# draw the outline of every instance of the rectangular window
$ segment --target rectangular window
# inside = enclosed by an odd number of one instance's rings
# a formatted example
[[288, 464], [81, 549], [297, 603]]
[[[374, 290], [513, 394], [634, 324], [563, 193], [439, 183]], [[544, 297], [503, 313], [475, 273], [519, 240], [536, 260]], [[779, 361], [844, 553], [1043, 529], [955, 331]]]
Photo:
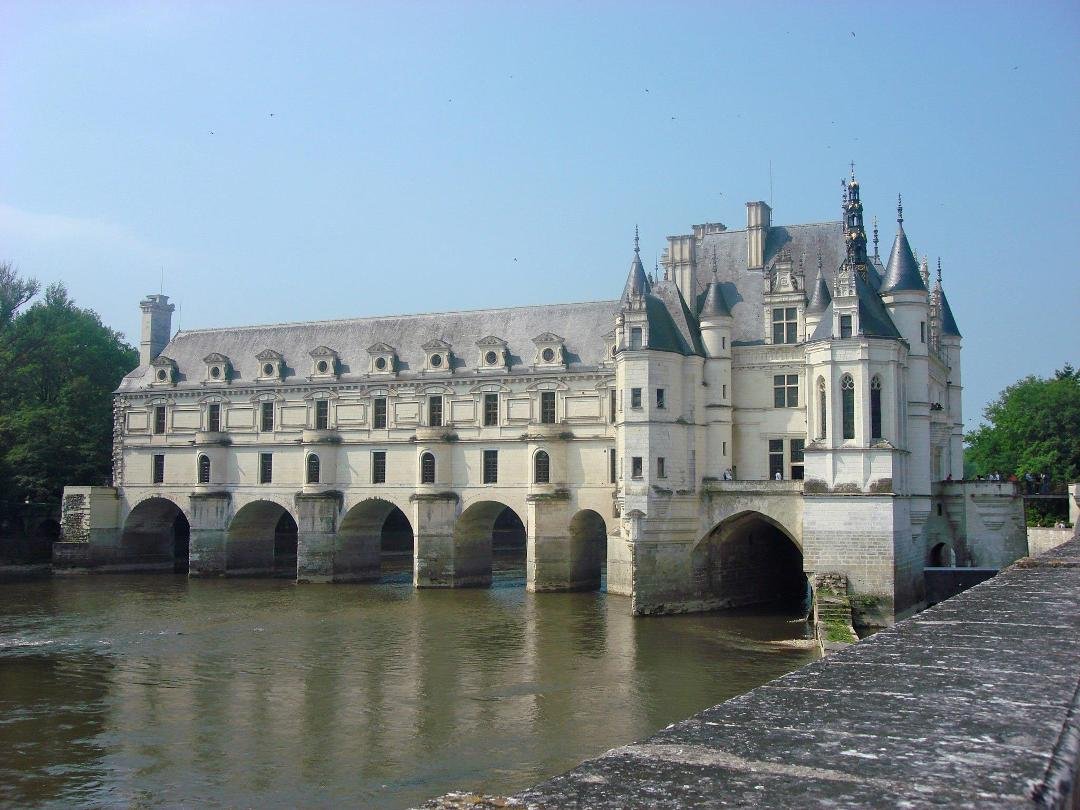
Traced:
[[216, 403], [213, 403], [208, 405], [207, 420], [207, 430], [210, 432], [220, 432], [220, 404]]
[[659, 409], [664, 409], [666, 406], [666, 401], [665, 389], [661, 388], [656, 388], [656, 407]]
[[152, 457], [152, 483], [159, 484], [164, 482], [164, 470], [165, 456], [159, 454]]
[[722, 384], [722, 398], [725, 399], [727, 398], [727, 388], [726, 384]]
[[484, 411], [483, 424], [486, 426], [497, 426], [499, 423], [499, 399], [498, 394], [484, 394]]
[[926, 343], [925, 326], [925, 322], [920, 322], [920, 339], [922, 343]]
[[657, 457], [657, 478], [666, 478], [666, 474], [665, 457]]
[[271, 453], [260, 453], [259, 478], [259, 484], [268, 484], [272, 482], [273, 462], [273, 457]]
[[778, 477], [782, 478], [784, 466], [784, 451], [782, 439], [769, 439], [769, 479], [775, 479]]
[[798, 323], [796, 306], [785, 308], [773, 308], [772, 312], [773, 344], [797, 344], [797, 329]]
[[261, 414], [261, 431], [274, 431], [274, 402], [262, 402], [260, 410]]
[[642, 406], [642, 388], [631, 388], [631, 407], [639, 410]]
[[498, 483], [498, 450], [483, 450], [483, 483], [488, 484]]
[[798, 374], [789, 374], [787, 375], [774, 375], [774, 407], [780, 408], [787, 407], [798, 407]]
[[630, 350], [638, 350], [642, 348], [643, 341], [642, 337], [643, 333], [641, 327], [632, 327], [630, 331]]
[[727, 445], [726, 441], [722, 441], [722, 454], [723, 456], [727, 456]]
[[615, 449], [609, 449], [609, 483], [616, 483], [617, 479], [617, 455]]
[[610, 392], [609, 397], [610, 423], [615, 424], [616, 422], [616, 418], [617, 396], [616, 392], [613, 388]]
[[632, 457], [632, 472], [631, 477], [634, 479], [641, 479], [643, 476], [643, 472], [642, 457]]
[[166, 410], [165, 406], [156, 406], [154, 410], [154, 427], [153, 432], [156, 434], [164, 434], [166, 430]]
[[722, 344], [721, 348], [723, 349], [721, 350], [726, 350], [726, 336], [722, 336], [721, 340]]
[[852, 317], [849, 315], [840, 315], [840, 338], [850, 338], [852, 335]]
[[541, 392], [541, 422], [545, 424], [556, 424], [556, 397], [555, 392], [551, 391]]
[[373, 428], [378, 429], [383, 429], [387, 427], [387, 402], [386, 398], [375, 398], [373, 402]]
[[442, 396], [431, 396], [429, 399], [429, 426], [436, 427], [442, 426], [443, 422], [443, 400]]
[[372, 451], [372, 482], [378, 484], [385, 483], [386, 479], [386, 451]]
[[803, 480], [804, 465], [803, 467], [805, 439], [791, 439], [789, 443], [789, 448], [791, 469], [790, 480]]
[[328, 429], [329, 400], [315, 400], [315, 429], [320, 430], [324, 430]]

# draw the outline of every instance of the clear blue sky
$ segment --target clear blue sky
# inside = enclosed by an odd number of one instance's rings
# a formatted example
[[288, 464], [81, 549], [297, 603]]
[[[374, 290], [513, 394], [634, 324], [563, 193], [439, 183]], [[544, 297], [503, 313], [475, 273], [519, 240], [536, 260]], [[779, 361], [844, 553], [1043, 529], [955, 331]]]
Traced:
[[610, 298], [622, 290], [636, 222], [649, 260], [664, 247], [664, 237], [708, 220], [744, 227], [746, 200], [770, 198], [769, 161], [776, 223], [838, 219], [840, 178], [855, 160], [868, 213], [880, 216], [885, 252], [894, 234], [896, 192], [904, 192], [906, 229], [917, 252], [943, 258], [946, 289], [965, 340], [965, 411], [971, 427], [988, 399], [1018, 377], [1080, 362], [1080, 273], [1073, 243], [1080, 218], [1080, 7], [1075, 3], [373, 3], [59, 3], [2, 1], [0, 15], [0, 258], [46, 283], [63, 280], [76, 300], [137, 342], [139, 298], [160, 286], [181, 305], [184, 328]]

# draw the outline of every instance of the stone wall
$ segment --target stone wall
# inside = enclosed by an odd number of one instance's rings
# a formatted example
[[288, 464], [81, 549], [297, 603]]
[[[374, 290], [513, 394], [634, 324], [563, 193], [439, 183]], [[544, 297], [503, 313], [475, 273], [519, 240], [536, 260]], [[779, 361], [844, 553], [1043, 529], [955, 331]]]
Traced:
[[1059, 546], [1071, 539], [1074, 535], [1075, 528], [1051, 528], [1027, 527], [1028, 552], [1030, 556], [1036, 556]]

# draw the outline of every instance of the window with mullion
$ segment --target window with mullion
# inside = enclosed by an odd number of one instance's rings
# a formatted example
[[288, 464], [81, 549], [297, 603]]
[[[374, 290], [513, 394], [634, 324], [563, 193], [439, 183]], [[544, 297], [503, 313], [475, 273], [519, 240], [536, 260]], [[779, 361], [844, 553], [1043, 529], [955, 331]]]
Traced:
[[842, 431], [843, 439], [848, 440], [855, 438], [855, 420], [854, 383], [851, 375], [845, 374], [841, 379], [842, 413]]
[[443, 423], [443, 396], [431, 396], [429, 399], [429, 425], [433, 427], [441, 427]]
[[324, 430], [328, 428], [329, 401], [324, 399], [315, 401], [315, 429]]
[[373, 420], [372, 424], [374, 429], [385, 429], [387, 426], [387, 400], [384, 396], [373, 399]]
[[220, 403], [212, 403], [208, 405], [207, 418], [207, 430], [210, 432], [220, 432]]
[[769, 439], [769, 478], [774, 479], [778, 472], [782, 478], [784, 466], [784, 451], [782, 439]]
[[798, 342], [798, 324], [797, 307], [778, 307], [772, 309], [773, 344], [794, 344]]
[[798, 407], [798, 374], [788, 374], [786, 375], [774, 375], [774, 407], [780, 408], [789, 407]]
[[483, 450], [483, 483], [488, 484], [497, 483], [498, 479], [498, 450]]
[[545, 424], [556, 424], [556, 396], [554, 391], [549, 392], [541, 392], [541, 422]]
[[484, 394], [484, 426], [498, 426], [499, 408], [498, 394]]
[[260, 410], [261, 418], [261, 431], [274, 431], [274, 403], [271, 401], [261, 402]]

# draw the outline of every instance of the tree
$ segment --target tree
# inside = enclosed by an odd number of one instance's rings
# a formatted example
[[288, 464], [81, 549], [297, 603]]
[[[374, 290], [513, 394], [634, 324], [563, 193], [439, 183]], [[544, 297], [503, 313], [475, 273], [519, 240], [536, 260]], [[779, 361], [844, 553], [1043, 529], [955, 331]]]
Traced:
[[1017, 475], [1046, 473], [1056, 482], [1080, 480], [1080, 372], [1067, 364], [1048, 379], [1029, 376], [1004, 389], [996, 400], [987, 405], [984, 411], [986, 423], [967, 435], [966, 465], [974, 475], [986, 475], [995, 471]]
[[110, 476], [112, 444], [112, 393], [126, 373], [137, 365], [137, 353], [117, 332], [103, 325], [95, 311], [76, 307], [62, 284], [50, 285], [42, 298], [23, 312], [19, 311], [39, 289], [36, 281], [19, 279], [6, 264], [0, 267], [0, 318], [7, 312], [8, 322], [0, 324], [0, 490], [8, 501], [58, 501], [65, 483], [105, 483]]

